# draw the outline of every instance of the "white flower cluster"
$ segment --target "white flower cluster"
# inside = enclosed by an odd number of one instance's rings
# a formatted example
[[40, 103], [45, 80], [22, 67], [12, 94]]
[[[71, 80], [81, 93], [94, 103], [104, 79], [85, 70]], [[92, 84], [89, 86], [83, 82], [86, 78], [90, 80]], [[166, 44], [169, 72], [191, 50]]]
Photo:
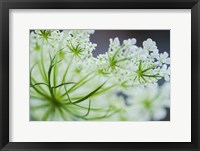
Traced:
[[136, 39], [132, 39], [124, 40], [122, 44], [120, 45], [119, 39], [115, 38], [114, 40], [110, 38], [110, 46], [108, 52], [104, 54], [100, 54], [98, 57], [94, 59], [98, 70], [101, 73], [107, 74], [118, 79], [119, 83], [126, 87], [127, 86], [145, 85], [148, 84], [157, 83], [157, 81], [163, 77], [166, 81], [170, 81], [169, 75], [170, 77], [170, 68], [169, 66], [170, 62], [170, 58], [168, 57], [168, 53], [166, 52], [159, 54], [159, 50], [158, 50], [155, 42], [150, 39], [147, 39], [147, 40], [143, 42], [143, 47], [138, 47], [134, 44], [136, 44]]
[[[30, 34], [30, 73], [31, 117], [34, 120], [159, 120], [166, 116], [166, 110], [169, 106], [169, 93], [170, 71], [170, 60], [168, 52], [160, 53], [154, 41], [150, 38], [143, 42], [143, 47], [137, 47], [135, 38], [125, 40], [121, 43], [118, 38], [110, 39], [110, 44], [107, 52], [94, 57], [92, 53], [97, 45], [90, 41], [90, 35], [94, 33], [94, 30], [33, 30]], [[159, 80], [166, 81], [162, 87], [158, 85]]]

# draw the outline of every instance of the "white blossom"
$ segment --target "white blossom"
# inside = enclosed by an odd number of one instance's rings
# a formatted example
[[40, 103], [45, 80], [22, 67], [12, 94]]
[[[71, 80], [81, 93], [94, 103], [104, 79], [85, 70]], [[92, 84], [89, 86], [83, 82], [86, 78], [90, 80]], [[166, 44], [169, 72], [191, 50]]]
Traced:
[[169, 56], [167, 52], [163, 52], [165, 53], [161, 53], [158, 59], [159, 63], [161, 64], [162, 63], [166, 64], [170, 64], [170, 58], [167, 56]]
[[157, 49], [156, 43], [151, 39], [149, 37], [147, 40], [143, 42], [143, 47], [145, 50], [152, 51], [156, 51]]
[[160, 88], [157, 86], [151, 86], [141, 89], [136, 89], [128, 92], [129, 97], [128, 100], [130, 104], [130, 106], [128, 106], [126, 110], [128, 115], [130, 119], [135, 120], [160, 120], [165, 117], [167, 113], [165, 108], [169, 106], [169, 100], [168, 102], [169, 96], [169, 90], [167, 87], [168, 84], [167, 84]]

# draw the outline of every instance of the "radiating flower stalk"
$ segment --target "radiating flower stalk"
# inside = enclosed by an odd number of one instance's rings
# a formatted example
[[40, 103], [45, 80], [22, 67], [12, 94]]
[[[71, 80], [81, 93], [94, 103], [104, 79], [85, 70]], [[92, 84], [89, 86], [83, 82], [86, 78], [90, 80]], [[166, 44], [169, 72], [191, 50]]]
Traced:
[[[94, 51], [97, 45], [90, 41], [90, 35], [94, 33], [94, 30], [35, 30], [30, 33], [30, 114], [31, 120], [40, 121], [84, 121], [93, 120], [116, 121], [159, 120], [166, 116], [166, 110], [169, 106], [170, 100], [169, 96], [170, 92], [169, 83], [170, 85], [170, 60], [168, 52], [160, 53], [154, 41], [150, 38], [143, 42], [143, 47], [138, 47], [134, 38], [125, 40], [121, 43], [118, 38], [110, 39], [110, 44], [107, 52], [94, 57], [92, 52]], [[163, 85], [158, 85], [159, 81], [165, 81]]]

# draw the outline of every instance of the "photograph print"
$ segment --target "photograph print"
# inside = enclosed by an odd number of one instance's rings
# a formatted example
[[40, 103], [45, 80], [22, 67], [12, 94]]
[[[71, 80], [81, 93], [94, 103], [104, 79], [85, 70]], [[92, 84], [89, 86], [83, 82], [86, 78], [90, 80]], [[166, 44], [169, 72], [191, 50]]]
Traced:
[[92, 30], [80, 29], [31, 29], [29, 33], [30, 69], [30, 121], [170, 121], [170, 30], [102, 30], [96, 29]]

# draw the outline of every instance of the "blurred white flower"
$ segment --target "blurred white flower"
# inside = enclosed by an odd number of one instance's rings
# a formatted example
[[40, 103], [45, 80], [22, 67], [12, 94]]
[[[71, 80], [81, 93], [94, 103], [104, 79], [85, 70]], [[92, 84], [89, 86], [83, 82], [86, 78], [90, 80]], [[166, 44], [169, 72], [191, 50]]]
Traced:
[[169, 97], [170, 93], [168, 88], [166, 87], [168, 86], [162, 86], [164, 87], [160, 88], [157, 86], [150, 86], [142, 89], [140, 88], [129, 91], [128, 96], [128, 102], [131, 104], [126, 109], [128, 117], [132, 120], [160, 120], [165, 117], [167, 113], [166, 108], [169, 107]]
[[158, 59], [159, 63], [162, 64], [160, 63], [170, 64], [170, 58], [167, 56], [169, 56], [167, 52], [163, 52], [165, 53], [161, 53]]
[[152, 51], [156, 51], [157, 49], [156, 43], [153, 41], [151, 40], [153, 39], [148, 38], [147, 40], [143, 42], [143, 47], [145, 50]]
[[126, 40], [123, 41], [124, 45], [129, 46], [135, 45], [136, 43], [136, 39], [134, 38]]
[[151, 55], [152, 57], [158, 60], [159, 58], [159, 50], [158, 49], [154, 51], [151, 53]]
[[163, 76], [166, 81], [169, 81], [170, 79], [169, 74], [170, 76], [170, 67], [167, 68], [167, 66], [165, 63], [160, 70], [160, 75]]
[[110, 47], [112, 48], [116, 48], [120, 46], [120, 42], [117, 36], [114, 40], [112, 39], [110, 39]]

